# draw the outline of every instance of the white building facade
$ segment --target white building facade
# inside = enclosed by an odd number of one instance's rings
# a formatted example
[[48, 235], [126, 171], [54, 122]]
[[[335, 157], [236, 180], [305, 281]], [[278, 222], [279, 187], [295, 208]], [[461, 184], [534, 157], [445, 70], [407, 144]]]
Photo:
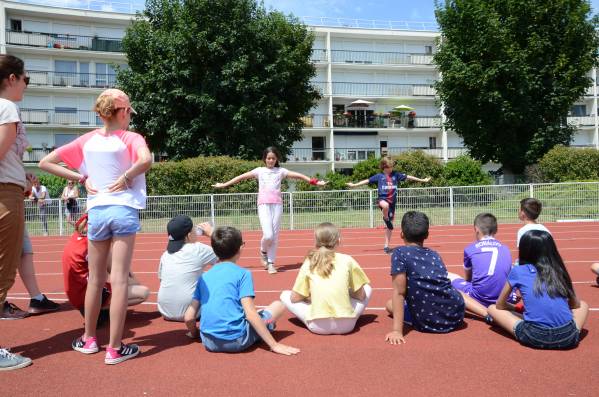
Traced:
[[[313, 84], [321, 90], [322, 98], [304, 118], [303, 140], [295, 143], [286, 163], [287, 168], [309, 173], [351, 169], [356, 163], [369, 157], [420, 149], [446, 161], [466, 152], [458, 135], [443, 128], [441, 108], [433, 86], [440, 74], [432, 62], [439, 34], [434, 25], [387, 23], [379, 26], [375, 20], [363, 25], [359, 21], [321, 20], [305, 20], [315, 34], [312, 59], [317, 71]], [[96, 96], [105, 89], [115, 86], [116, 76], [113, 65], [126, 66], [126, 57], [122, 49], [122, 38], [135, 10], [142, 5], [135, 2], [115, 3], [109, 1], [77, 2], [75, 6], [87, 9], [63, 8], [32, 4], [35, 0], [23, 1], [5, 1], [0, 2], [0, 52], [15, 55], [24, 60], [31, 79], [25, 98], [20, 105], [32, 147], [26, 154], [25, 162], [32, 167], [52, 148], [61, 146], [102, 123], [91, 110]], [[573, 108], [568, 121], [579, 129], [571, 145], [599, 149], [597, 105], [598, 90], [595, 83]], [[596, 81], [596, 70], [589, 74]]]

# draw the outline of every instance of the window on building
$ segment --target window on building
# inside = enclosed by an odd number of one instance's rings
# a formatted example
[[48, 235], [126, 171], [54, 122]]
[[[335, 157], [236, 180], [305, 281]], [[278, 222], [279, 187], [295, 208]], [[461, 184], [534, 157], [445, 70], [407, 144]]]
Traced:
[[10, 19], [10, 27], [11, 31], [21, 32], [22, 30], [22, 21], [17, 19]]
[[54, 85], [63, 86], [69, 86], [78, 85], [77, 76], [77, 62], [73, 61], [56, 60], [54, 63], [55, 76], [54, 81]]
[[425, 49], [425, 54], [428, 55], [432, 55], [432, 47], [431, 45], [427, 45], [423, 48]]
[[587, 116], [586, 105], [584, 104], [580, 105], [573, 105], [570, 112], [572, 116], [576, 117], [580, 117]]
[[56, 134], [55, 137], [55, 147], [60, 147], [69, 143], [76, 139], [79, 136], [76, 134]]
[[312, 160], [325, 160], [325, 137], [312, 137]]
[[437, 147], [437, 141], [436, 137], [429, 137], [429, 149], [436, 149]]
[[113, 68], [110, 64], [102, 63], [96, 63], [96, 74], [95, 85], [99, 87], [106, 88], [113, 86], [116, 80], [116, 74]]

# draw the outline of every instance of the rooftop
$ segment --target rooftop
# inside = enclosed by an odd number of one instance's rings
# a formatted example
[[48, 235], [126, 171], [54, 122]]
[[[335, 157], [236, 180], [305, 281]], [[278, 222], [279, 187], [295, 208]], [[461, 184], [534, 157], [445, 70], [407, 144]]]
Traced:
[[[436, 32], [439, 30], [436, 21], [416, 21], [404, 20], [400, 21], [360, 19], [350, 18], [318, 17], [305, 16], [298, 18], [305, 24], [311, 26], [348, 28], [365, 29], [378, 29], [408, 31]], [[14, 2], [37, 5], [41, 5], [49, 7], [64, 8], [131, 14], [141, 11], [145, 6], [145, 0], [10, 0]]]

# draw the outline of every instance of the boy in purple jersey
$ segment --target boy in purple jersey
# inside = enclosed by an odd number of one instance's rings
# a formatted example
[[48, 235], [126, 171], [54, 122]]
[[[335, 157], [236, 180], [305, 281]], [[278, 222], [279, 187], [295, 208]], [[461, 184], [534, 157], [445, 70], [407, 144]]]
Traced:
[[398, 183], [408, 180], [426, 183], [430, 181], [430, 177], [421, 179], [393, 170], [395, 164], [394, 160], [388, 157], [382, 157], [379, 166], [383, 172], [374, 175], [369, 178], [356, 183], [346, 183], [350, 187], [356, 187], [368, 184], [377, 184], [378, 196], [377, 203], [383, 214], [383, 220], [387, 228], [385, 232], [385, 239], [384, 252], [390, 254], [392, 250], [389, 247], [393, 226], [393, 221], [395, 214], [395, 210], [397, 199], [397, 195]]
[[494, 238], [497, 231], [497, 221], [495, 216], [489, 213], [481, 213], [475, 217], [474, 224], [475, 235], [477, 240], [466, 247], [464, 251], [464, 266], [465, 278], [453, 273], [447, 274], [453, 286], [464, 295], [469, 296], [474, 299], [465, 300], [466, 310], [483, 317], [487, 316], [487, 307], [495, 303], [506, 281], [511, 268], [512, 260], [510, 249]]

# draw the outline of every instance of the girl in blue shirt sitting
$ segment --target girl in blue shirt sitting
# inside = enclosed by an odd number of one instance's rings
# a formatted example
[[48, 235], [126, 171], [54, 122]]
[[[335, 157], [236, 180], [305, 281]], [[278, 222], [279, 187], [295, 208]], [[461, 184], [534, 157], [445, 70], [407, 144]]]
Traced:
[[[589, 309], [587, 303], [578, 299], [574, 291], [571, 279], [551, 235], [544, 231], [532, 230], [523, 235], [519, 248], [519, 265], [512, 268], [507, 281], [495, 305], [489, 306], [488, 312], [494, 323], [511, 333], [522, 345], [544, 349], [568, 349], [578, 345], [581, 330], [587, 318]], [[512, 312], [513, 306], [506, 301], [513, 287], [520, 291], [524, 305], [523, 318]]]

